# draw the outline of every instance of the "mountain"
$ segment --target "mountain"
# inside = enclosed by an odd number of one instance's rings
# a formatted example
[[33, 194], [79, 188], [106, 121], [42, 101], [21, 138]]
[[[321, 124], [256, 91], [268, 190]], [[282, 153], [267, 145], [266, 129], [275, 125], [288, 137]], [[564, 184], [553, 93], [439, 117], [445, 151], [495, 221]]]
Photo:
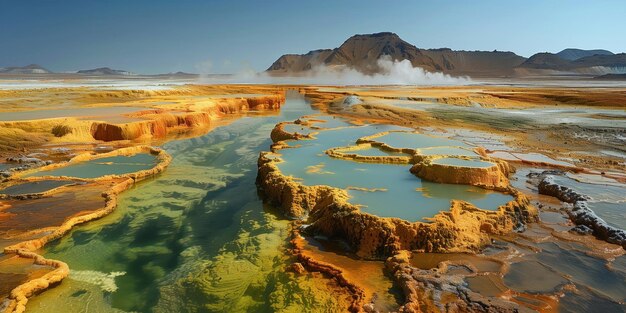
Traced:
[[20, 67], [12, 67], [0, 68], [0, 73], [15, 74], [44, 74], [53, 73], [39, 65], [35, 64], [31, 64], [26, 66]]
[[133, 73], [128, 71], [120, 70], [115, 70], [107, 67], [103, 67], [101, 68], [92, 69], [86, 70], [80, 70], [77, 72], [78, 74], [91, 75], [136, 75]]
[[605, 74], [603, 75], [594, 77], [594, 79], [603, 80], [626, 80], [626, 74]]
[[394, 60], [409, 60], [415, 66], [419, 66], [429, 70], [435, 70], [436, 68], [434, 61], [425, 55], [416, 47], [401, 39], [397, 34], [387, 32], [373, 34], [352, 36], [339, 47], [334, 49], [315, 50], [303, 55], [290, 54], [282, 56], [268, 68], [268, 71], [274, 71], [297, 72], [308, 70], [318, 65], [333, 66], [347, 66], [358, 70], [364, 73], [372, 73], [377, 71], [377, 60], [384, 55], [388, 55]]
[[302, 55], [292, 54], [287, 54], [282, 56], [273, 63], [266, 71], [294, 71], [294, 72], [310, 70], [313, 66], [324, 64], [325, 59], [334, 51], [331, 49], [323, 49], [321, 50], [317, 50], [311, 51], [306, 54]]
[[549, 72], [555, 74], [559, 73], [576, 74], [600, 75], [607, 74], [621, 74], [626, 73], [626, 53], [614, 54], [597, 54], [586, 56], [573, 60], [564, 59], [557, 54], [547, 53], [539, 53], [532, 56], [517, 68], [522, 69], [527, 73], [533, 74]]
[[448, 73], [468, 75], [489, 74], [507, 75], [511, 74], [513, 68], [522, 64], [527, 59], [512, 52], [494, 51], [457, 51], [446, 48], [440, 49], [420, 50], [426, 55], [433, 59], [438, 66], [438, 70]]
[[177, 72], [173, 72], [160, 74], [152, 75], [153, 76], [171, 78], [196, 78], [200, 75], [198, 74], [190, 73], [179, 71]]
[[437, 64], [430, 58], [422, 53], [417, 47], [403, 40], [396, 33], [385, 32], [367, 35], [356, 35], [351, 37], [347, 40], [338, 48], [333, 50], [325, 60], [324, 63], [331, 66], [344, 65], [348, 65], [365, 73], [377, 72], [377, 60], [386, 55], [390, 56], [394, 60], [409, 60], [413, 66], [419, 66], [428, 70], [433, 70], [437, 69]]
[[563, 59], [567, 60], [572, 61], [585, 57], [596, 55], [614, 55], [611, 51], [599, 49], [593, 50], [586, 50], [571, 48], [567, 48], [555, 54]]
[[626, 67], [626, 53], [619, 53], [621, 54], [603, 55], [594, 55], [585, 57], [575, 60], [571, 62], [571, 66], [575, 68], [588, 67], [595, 67], [599, 66], [616, 68], [614, 67]]
[[567, 70], [569, 66], [570, 61], [564, 59], [555, 54], [546, 52], [542, 52], [533, 55], [520, 65], [519, 67], [526, 68], [534, 69], [557, 70]]
[[334, 67], [349, 67], [364, 73], [372, 73], [378, 71], [377, 60], [384, 56], [388, 56], [395, 60], [409, 60], [414, 67], [420, 67], [428, 71], [438, 71], [455, 74], [494, 74], [501, 75], [508, 74], [515, 67], [523, 63], [526, 59], [511, 52], [463, 51], [455, 51], [447, 48], [426, 50], [417, 47], [401, 39], [397, 34], [389, 32], [384, 32], [375, 34], [355, 35], [346, 40], [340, 47], [333, 49], [314, 50], [302, 55], [294, 54], [283, 55], [266, 70], [272, 72], [300, 72], [309, 70], [319, 65]]

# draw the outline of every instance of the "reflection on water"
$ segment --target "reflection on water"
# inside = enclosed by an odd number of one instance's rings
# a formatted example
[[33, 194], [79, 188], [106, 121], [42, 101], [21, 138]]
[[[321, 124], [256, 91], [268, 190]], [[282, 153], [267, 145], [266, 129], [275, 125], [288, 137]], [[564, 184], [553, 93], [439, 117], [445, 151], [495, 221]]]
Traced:
[[433, 147], [431, 148], [419, 149], [419, 153], [423, 155], [444, 155], [463, 156], [472, 157], [479, 156], [474, 152], [470, 150], [458, 147]]
[[146, 153], [142, 153], [131, 156], [117, 156], [101, 158], [78, 163], [63, 167], [46, 171], [36, 172], [26, 176], [28, 177], [57, 176], [65, 176], [81, 178], [95, 178], [107, 175], [119, 175], [131, 173], [143, 170], [147, 170], [153, 168], [157, 163], [156, 156]]
[[441, 146], [449, 146], [468, 147], [468, 145], [461, 141], [440, 137], [430, 136], [421, 134], [405, 132], [392, 132], [376, 138], [375, 141], [382, 142], [394, 148], [409, 148], [413, 149], [420, 148], [427, 148]]
[[509, 289], [502, 283], [501, 279], [498, 274], [490, 274], [484, 275], [480, 275], [466, 278], [466, 282], [468, 283], [468, 287], [473, 291], [480, 293], [481, 295], [495, 297], [502, 295], [502, 294]]
[[314, 126], [320, 128], [329, 129], [342, 127], [355, 126], [347, 120], [336, 116], [322, 115], [314, 115], [304, 119], [313, 123]]
[[513, 243], [498, 242], [484, 251], [486, 255], [504, 260], [511, 259], [512, 263], [503, 278], [496, 276], [488, 278], [475, 277], [466, 279], [470, 289], [482, 293], [498, 293], [504, 286], [518, 292], [549, 295], [564, 294], [559, 300], [559, 312], [622, 312], [625, 308], [623, 304], [626, 300], [626, 256], [620, 256], [611, 261], [585, 254], [589, 249], [581, 244], [567, 241], [552, 241], [536, 243], [519, 238]]
[[438, 164], [455, 166], [462, 167], [476, 167], [483, 168], [492, 167], [496, 164], [489, 162], [483, 161], [476, 159], [469, 160], [456, 158], [440, 158], [442, 159], [437, 159], [432, 162], [434, 164]]
[[591, 209], [594, 213], [608, 224], [619, 229], [626, 229], [626, 185], [622, 184], [611, 185], [587, 183], [578, 181], [565, 176], [553, 175], [553, 179], [556, 184], [567, 187], [579, 194], [585, 195], [591, 198], [587, 203], [589, 209]]
[[346, 151], [343, 153], [351, 154], [355, 154], [363, 156], [408, 156], [408, 154], [403, 153], [384, 150], [374, 147], [366, 146], [365, 148], [356, 150]]
[[283, 124], [283, 130], [289, 133], [296, 133], [304, 135], [312, 132], [312, 129], [306, 126], [295, 124]]
[[568, 282], [556, 272], [538, 262], [532, 261], [524, 261], [512, 264], [505, 278], [504, 282], [515, 290], [521, 292], [537, 293], [542, 292], [544, 293], [555, 292], [557, 288]]
[[414, 253], [410, 260], [412, 266], [422, 269], [432, 269], [438, 267], [440, 263], [445, 261], [463, 264], [469, 264], [479, 272], [493, 272], [495, 273], [501, 271], [502, 267], [502, 263], [491, 259], [470, 254], [458, 253]]
[[32, 194], [41, 193], [63, 186], [68, 185], [76, 183], [72, 181], [46, 180], [30, 182], [14, 185], [0, 190], [0, 194], [11, 195], [15, 195]]

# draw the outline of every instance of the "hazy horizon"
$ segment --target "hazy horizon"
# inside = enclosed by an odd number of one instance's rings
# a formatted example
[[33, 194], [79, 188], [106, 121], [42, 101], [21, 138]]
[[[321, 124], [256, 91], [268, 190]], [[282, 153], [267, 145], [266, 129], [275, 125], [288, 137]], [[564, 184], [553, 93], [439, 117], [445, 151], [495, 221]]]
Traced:
[[187, 0], [174, 3], [163, 1], [109, 1], [105, 2], [70, 0], [69, 1], [7, 2], [0, 5], [0, 30], [0, 40], [5, 46], [0, 51], [0, 67], [29, 65], [35, 63], [56, 72], [106, 67], [144, 74], [168, 73], [180, 71], [198, 73], [235, 73], [244, 70], [263, 71], [283, 54], [301, 54], [311, 50], [337, 47], [352, 35], [387, 31], [396, 33], [403, 39], [420, 48], [448, 48], [459, 50], [511, 51], [525, 57], [540, 52], [557, 52], [567, 48], [604, 49], [617, 53], [626, 51], [626, 43], [617, 40], [626, 26], [626, 2], [606, 1], [582, 8], [581, 1], [546, 1], [460, 3], [449, 1], [394, 2], [393, 6], [371, 1], [361, 1], [284, 3], [275, 1], [263, 3], [240, 1], [217, 1], [208, 3], [194, 0]]

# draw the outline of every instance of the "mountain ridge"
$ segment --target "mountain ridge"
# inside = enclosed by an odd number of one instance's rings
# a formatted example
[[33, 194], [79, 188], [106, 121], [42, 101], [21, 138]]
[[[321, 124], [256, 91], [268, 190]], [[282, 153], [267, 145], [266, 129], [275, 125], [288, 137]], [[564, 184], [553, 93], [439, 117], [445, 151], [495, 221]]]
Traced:
[[614, 53], [610, 51], [602, 49], [598, 49], [586, 50], [574, 48], [567, 48], [555, 54], [565, 60], [573, 61], [584, 57], [596, 55], [614, 55]]
[[28, 64], [30, 65], [22, 66], [15, 66], [0, 68], [0, 73], [13, 74], [45, 74], [52, 73], [51, 71], [37, 64]]
[[136, 75], [136, 74], [129, 71], [112, 69], [108, 67], [102, 67], [98, 68], [84, 70], [80, 70], [76, 72], [77, 74], [90, 75], [120, 75], [127, 76]]
[[[429, 49], [421, 49], [402, 39], [396, 34], [391, 32], [382, 32], [371, 34], [358, 34], [350, 37], [337, 48], [313, 50], [305, 54], [286, 54], [278, 58], [266, 71], [271, 72], [298, 72], [310, 70], [316, 66], [326, 66], [335, 67], [342, 66], [352, 68], [364, 73], [372, 73], [377, 72], [377, 60], [384, 56], [389, 56], [394, 61], [407, 60], [415, 67], [420, 67], [428, 71], [437, 71], [458, 74], [496, 72], [503, 75], [511, 74], [514, 67], [523, 63], [526, 59], [512, 52], [492, 51], [458, 51], [447, 48]], [[481, 65], [479, 70], [475, 70], [474, 62]]]
[[518, 69], [556, 72], [574, 74], [602, 75], [607, 74], [622, 74], [626, 73], [626, 53], [610, 54], [596, 54], [584, 56], [574, 60], [565, 59], [556, 54], [546, 52], [542, 52], [532, 56], [519, 66]]
[[626, 72], [626, 59], [623, 53], [617, 54], [603, 49], [588, 50], [568, 48], [557, 53], [541, 52], [526, 58], [509, 51], [479, 51], [453, 50], [449, 48], [422, 49], [400, 38], [397, 34], [389, 32], [370, 34], [358, 34], [350, 37], [337, 48], [312, 50], [304, 54], [286, 54], [279, 57], [266, 71], [270, 73], [295, 73], [308, 71], [318, 66], [351, 68], [366, 74], [378, 73], [377, 60], [383, 56], [388, 56], [394, 61], [407, 60], [415, 67], [420, 67], [427, 71], [444, 73], [454, 75], [483, 76], [509, 76], [555, 74], [561, 73], [587, 75], [597, 75]]

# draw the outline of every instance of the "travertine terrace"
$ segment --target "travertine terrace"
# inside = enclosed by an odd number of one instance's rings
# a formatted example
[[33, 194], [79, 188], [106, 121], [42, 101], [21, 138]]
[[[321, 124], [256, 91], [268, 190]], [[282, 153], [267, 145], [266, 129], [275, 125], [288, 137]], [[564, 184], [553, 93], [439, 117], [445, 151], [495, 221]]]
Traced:
[[[505, 161], [494, 161], [492, 168], [469, 168], [444, 166], [435, 169], [436, 173], [428, 172], [430, 159], [422, 159], [416, 163], [406, 157], [380, 156], [359, 157], [354, 155], [338, 155], [335, 148], [326, 152], [332, 156], [376, 163], [414, 163], [411, 171], [430, 180], [474, 185], [489, 189], [496, 189], [514, 195], [514, 200], [492, 212], [483, 210], [465, 202], [453, 201], [449, 212], [442, 212], [434, 216], [430, 223], [412, 223], [395, 218], [383, 218], [362, 212], [358, 207], [350, 203], [345, 190], [328, 186], [305, 186], [292, 177], [285, 176], [275, 164], [284, 160], [272, 154], [280, 153], [281, 149], [297, 149], [298, 146], [292, 147], [277, 139], [284, 138], [298, 139], [295, 135], [289, 136], [273, 136], [275, 142], [272, 152], [261, 154], [259, 158], [259, 172], [258, 181], [262, 189], [269, 199], [281, 207], [287, 215], [303, 220], [311, 232], [344, 239], [354, 247], [358, 255], [365, 258], [385, 258], [394, 254], [401, 250], [420, 250], [428, 252], [474, 252], [488, 242], [488, 233], [507, 233], [519, 225], [536, 220], [537, 214], [536, 209], [531, 206], [525, 196], [509, 186], [507, 177], [511, 170]], [[414, 159], [420, 159], [418, 151], [408, 148], [401, 148], [396, 150], [412, 154]], [[356, 143], [370, 143], [375, 142], [371, 137], [385, 135], [381, 134], [359, 139]], [[277, 124], [272, 134], [283, 132], [283, 124]], [[307, 139], [314, 140], [314, 134], [306, 138], [300, 138], [303, 145]], [[395, 149], [383, 144], [383, 149], [393, 150]], [[420, 170], [427, 173], [421, 175]]]
[[[121, 91], [117, 90], [105, 91], [83, 88], [69, 88], [2, 91], [3, 99], [10, 96], [12, 105], [7, 112], [18, 112], [26, 106], [33, 105], [32, 116], [39, 115], [34, 106], [38, 101], [42, 113], [38, 118], [13, 121], [4, 120], [1, 125], [3, 142], [1, 154], [25, 164], [7, 172], [8, 177], [2, 184], [2, 189], [16, 189], [20, 186], [41, 182], [60, 181], [68, 184], [39, 192], [16, 194], [0, 194], [3, 212], [12, 212], [14, 206], [19, 207], [24, 203], [37, 203], [75, 193], [81, 188], [101, 193], [101, 205], [97, 205], [98, 201], [64, 203], [68, 208], [75, 206], [66, 216], [61, 216], [61, 224], [33, 222], [32, 226], [8, 225], [13, 221], [22, 220], [15, 212], [0, 216], [7, 221], [1, 236], [9, 245], [3, 245], [4, 255], [11, 264], [18, 263], [18, 259], [33, 259], [32, 263], [48, 270], [13, 287], [2, 307], [5, 312], [24, 312], [28, 298], [58, 284], [67, 277], [71, 269], [65, 262], [43, 257], [40, 251], [47, 243], [62, 237], [77, 226], [103, 217], [113, 212], [118, 205], [118, 195], [143, 180], [157, 175], [165, 170], [172, 160], [168, 153], [144, 143], [160, 143], [183, 136], [193, 136], [219, 125], [230, 115], [235, 116], [251, 111], [267, 111], [278, 110], [284, 101], [284, 93], [281, 89], [263, 88], [245, 88], [245, 94], [240, 95], [242, 88], [231, 86], [221, 88], [194, 86], [187, 86], [168, 90], [155, 91], [135, 90]], [[100, 160], [118, 157], [131, 157], [138, 154], [154, 155], [155, 164], [147, 169], [121, 174], [106, 174], [91, 178], [34, 174], [50, 172]], [[87, 116], [57, 117], [47, 117], [47, 109], [54, 113], [55, 101], [69, 102], [78, 109], [84, 109]], [[44, 151], [37, 155], [57, 155], [58, 162], [42, 162], [33, 157], [18, 157], [30, 151]], [[123, 123], [116, 122], [115, 107], [138, 106], [137, 110], [122, 117]], [[113, 108], [105, 116], [90, 116], [89, 108]], [[110, 152], [98, 151], [103, 143], [109, 143]], [[68, 154], [67, 151], [77, 151], [79, 154]], [[189, 102], [194, 97], [204, 99]], [[112, 168], [117, 164], [103, 164]], [[39, 230], [36, 225], [47, 225]], [[156, 107], [153, 103], [165, 103]]]
[[[582, 151], [613, 149], [623, 129], [602, 126], [602, 119], [618, 114], [621, 104], [612, 100], [612, 88], [581, 93], [573, 89], [518, 87], [400, 87], [206, 86], [186, 85], [157, 90], [98, 90], [85, 87], [52, 89], [3, 91], [14, 100], [7, 112], [27, 111], [20, 120], [2, 121], [2, 153], [10, 167], [0, 190], [0, 224], [6, 259], [0, 269], [20, 267], [25, 274], [7, 276], [13, 285], [2, 308], [9, 312], [36, 309], [44, 304], [57, 308], [72, 303], [70, 295], [86, 287], [90, 296], [98, 295], [99, 289], [80, 279], [107, 281], [104, 294], [119, 287], [114, 283], [123, 272], [82, 272], [71, 267], [80, 257], [73, 254], [68, 262], [48, 251], [66, 251], [55, 247], [60, 244], [72, 247], [73, 235], [100, 229], [87, 222], [113, 216], [102, 225], [125, 223], [113, 214], [120, 204], [126, 210], [158, 210], [137, 216], [138, 236], [120, 247], [143, 240], [141, 224], [151, 225], [154, 237], [177, 222], [150, 219], [157, 211], [172, 206], [167, 218], [203, 205], [204, 188], [220, 190], [239, 178], [242, 169], [248, 182], [233, 185], [238, 195], [255, 183], [270, 213], [255, 209], [236, 217], [242, 227], [235, 245], [225, 244], [219, 258], [206, 265], [199, 256], [187, 259], [185, 269], [211, 268], [204, 274], [172, 276], [166, 290], [187, 293], [186, 288], [212, 299], [218, 296], [247, 308], [248, 299], [231, 295], [232, 286], [265, 286], [266, 278], [255, 269], [282, 275], [271, 296], [271, 307], [285, 308], [284, 296], [300, 292], [325, 309], [344, 311], [493, 311], [512, 312], [528, 310], [550, 311], [557, 307], [569, 308], [574, 286], [599, 288], [608, 294], [606, 303], [613, 303], [621, 289], [598, 287], [591, 281], [550, 276], [551, 289], [527, 291], [517, 273], [538, 262], [537, 275], [546, 275], [541, 269], [572, 275], [542, 255], [565, 257], [572, 242], [590, 248], [596, 270], [621, 264], [610, 260], [622, 258], [621, 238], [614, 225], [601, 222], [603, 218], [579, 212], [590, 212], [585, 195], [573, 200], [550, 190], [557, 188], [540, 179], [546, 175], [613, 184], [617, 188], [626, 181], [619, 157]], [[293, 161], [282, 154], [313, 146], [323, 141], [302, 173], [319, 177], [338, 175], [325, 158], [352, 165], [359, 174], [353, 180], [385, 181], [370, 188], [348, 182], [345, 187], [307, 183], [306, 179], [284, 173], [282, 166]], [[380, 211], [361, 203], [395, 191], [386, 189], [421, 181], [422, 187], [406, 190], [423, 196], [413, 204], [418, 211], [432, 205], [428, 199], [450, 199], [434, 213], [416, 220], [377, 214], [395, 211], [408, 200], [391, 201]], [[101, 168], [123, 166], [131, 171], [88, 178], [54, 175], [87, 163]], [[583, 122], [576, 126], [561, 122], [552, 112], [573, 101], [592, 109], [592, 113], [565, 113]], [[61, 99], [87, 113], [80, 115], [25, 119], [38, 111], [64, 115], [54, 110]], [[398, 181], [366, 176], [369, 166], [388, 166], [398, 175]], [[298, 110], [283, 116], [280, 110], [285, 101], [290, 106], [285, 92], [298, 99]], [[156, 244], [143, 251], [156, 261], [171, 253]], [[186, 298], [177, 296], [157, 305], [170, 308]], [[569, 203], [561, 214], [559, 200], [537, 194], [536, 189]], [[464, 193], [465, 201], [446, 194], [446, 187]], [[205, 227], [199, 227], [195, 236], [218, 236]], [[209, 155], [216, 165], [205, 169], [198, 167]], [[46, 220], [46, 206], [58, 208], [59, 213]], [[259, 233], [258, 221], [271, 220], [261, 228], [272, 230], [271, 234]], [[244, 126], [256, 119], [267, 119], [265, 126]], [[607, 270], [608, 281], [619, 279], [619, 271]], [[232, 302], [208, 302], [217, 311]], [[108, 236], [124, 236], [111, 226], [107, 227]], [[233, 195], [213, 195], [227, 204]], [[540, 105], [548, 99], [559, 103], [550, 108]], [[133, 160], [136, 155], [153, 155], [155, 164], [149, 158]], [[499, 197], [490, 208], [487, 194]], [[122, 253], [127, 260], [135, 258], [132, 250]], [[577, 296], [590, 300], [594, 296], [585, 291]], [[216, 279], [211, 287], [201, 284], [205, 279]], [[261, 259], [281, 260], [272, 267]], [[23, 212], [29, 207], [34, 215], [29, 220]], [[253, 255], [243, 263], [236, 255]], [[154, 182], [164, 184], [159, 188], [145, 188]], [[84, 198], [80, 208], [73, 196]], [[233, 263], [239, 270], [235, 275], [229, 269]], [[119, 107], [124, 113], [109, 113]]]

